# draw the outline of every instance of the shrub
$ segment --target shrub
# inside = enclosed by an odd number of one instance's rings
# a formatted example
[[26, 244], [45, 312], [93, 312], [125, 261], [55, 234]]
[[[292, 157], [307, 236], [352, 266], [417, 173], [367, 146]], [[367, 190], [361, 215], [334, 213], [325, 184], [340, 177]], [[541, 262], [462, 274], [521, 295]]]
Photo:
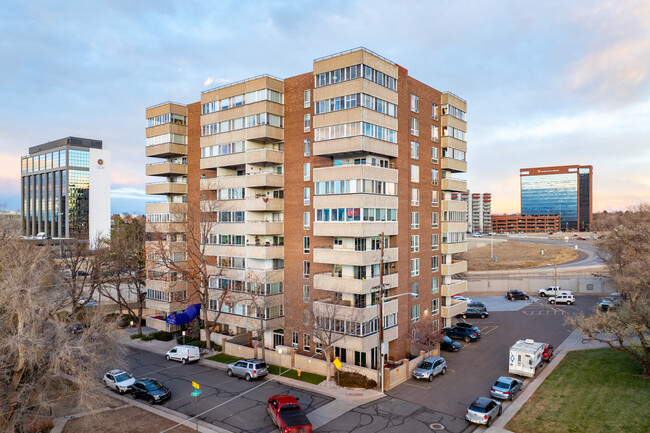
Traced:
[[334, 375], [339, 380], [338, 385], [343, 387], [350, 388], [356, 388], [373, 389], [377, 387], [377, 382], [359, 373], [346, 371], [340, 371]]
[[206, 348], [206, 341], [195, 340], [184, 343], [187, 345], [199, 347], [199, 348], [204, 349]]
[[143, 335], [141, 338], [142, 341], [151, 341], [153, 338], [152, 339], [151, 335]]
[[135, 339], [140, 339], [144, 337], [144, 335], [142, 334], [132, 334], [130, 337], [130, 339], [134, 340]]
[[171, 341], [173, 338], [173, 334], [168, 332], [162, 331], [156, 331], [150, 334], [149, 335], [150, 339], [154, 339], [160, 341]]

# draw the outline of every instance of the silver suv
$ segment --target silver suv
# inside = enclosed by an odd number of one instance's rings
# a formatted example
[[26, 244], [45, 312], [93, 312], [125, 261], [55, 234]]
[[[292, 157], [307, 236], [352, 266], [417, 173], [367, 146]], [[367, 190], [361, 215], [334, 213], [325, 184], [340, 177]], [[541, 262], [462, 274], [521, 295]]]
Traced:
[[266, 364], [263, 360], [255, 359], [249, 359], [245, 360], [241, 360], [227, 365], [227, 373], [229, 377], [235, 376], [244, 377], [248, 381], [249, 381], [255, 378], [260, 378], [266, 376], [268, 373], [268, 369]]
[[413, 370], [412, 374], [413, 378], [418, 379], [427, 379], [430, 383], [436, 375], [441, 374], [443, 375], [446, 374], [447, 365], [445, 359], [439, 356], [432, 356], [434, 357], [429, 357], [420, 362], [417, 367]]

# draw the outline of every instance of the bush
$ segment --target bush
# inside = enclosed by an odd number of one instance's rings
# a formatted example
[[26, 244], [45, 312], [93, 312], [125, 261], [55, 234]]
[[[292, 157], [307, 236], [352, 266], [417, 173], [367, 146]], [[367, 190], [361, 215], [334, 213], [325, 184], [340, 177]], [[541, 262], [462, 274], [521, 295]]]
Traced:
[[151, 335], [143, 335], [141, 338], [142, 341], [151, 341], [153, 339]]
[[343, 387], [350, 388], [356, 388], [373, 389], [377, 387], [377, 381], [367, 378], [366, 376], [359, 373], [346, 371], [340, 371], [337, 373], [335, 373], [336, 380], [339, 380], [338, 385]]
[[130, 337], [130, 339], [134, 340], [135, 339], [140, 339], [144, 337], [144, 335], [142, 334], [132, 334]]
[[156, 331], [150, 334], [149, 335], [150, 339], [154, 339], [160, 341], [171, 341], [173, 338], [173, 334], [168, 332], [162, 331]]
[[[204, 349], [206, 348], [206, 341], [195, 340], [184, 343], [187, 345], [199, 347], [199, 348]], [[182, 341], [182, 337], [181, 336], [181, 341], [179, 341], [180, 344]]]

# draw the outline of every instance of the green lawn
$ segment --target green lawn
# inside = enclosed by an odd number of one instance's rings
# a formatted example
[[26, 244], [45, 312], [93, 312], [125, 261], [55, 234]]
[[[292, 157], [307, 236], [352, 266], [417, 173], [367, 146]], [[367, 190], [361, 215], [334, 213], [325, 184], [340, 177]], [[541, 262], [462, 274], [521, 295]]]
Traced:
[[[283, 373], [281, 376], [314, 384], [318, 384], [327, 378], [325, 376], [304, 372], [301, 373], [300, 379], [298, 379], [298, 375], [296, 370], [287, 371], [284, 367], [282, 371]], [[210, 360], [228, 364], [244, 358], [241, 358], [225, 354], [219, 354], [206, 358]], [[269, 374], [278, 375], [280, 374], [280, 367], [273, 365], [268, 365]]]
[[506, 429], [519, 433], [578, 432], [631, 432], [648, 433], [650, 429], [650, 380], [641, 379], [642, 368], [625, 354], [615, 352], [608, 348], [570, 352], [542, 384], [507, 425]]
[[215, 361], [227, 364], [235, 362], [243, 358], [233, 356], [221, 353], [220, 354], [214, 355], [207, 358], [209, 360]]

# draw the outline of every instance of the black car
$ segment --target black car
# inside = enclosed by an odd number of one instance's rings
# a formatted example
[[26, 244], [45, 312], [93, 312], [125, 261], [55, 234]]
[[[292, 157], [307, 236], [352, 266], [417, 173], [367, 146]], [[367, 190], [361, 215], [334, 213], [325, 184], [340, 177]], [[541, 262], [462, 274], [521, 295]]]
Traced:
[[472, 323], [468, 322], [459, 322], [454, 326], [458, 327], [467, 328], [473, 330], [479, 337], [480, 339], [481, 333], [480, 329]]
[[157, 380], [150, 378], [145, 378], [135, 381], [132, 387], [132, 395], [134, 399], [140, 398], [147, 399], [150, 404], [159, 403], [170, 398], [171, 396], [171, 391]]
[[490, 315], [487, 311], [480, 311], [474, 308], [468, 308], [465, 312], [458, 314], [454, 317], [458, 318], [462, 318], [464, 319], [468, 317], [477, 318], [484, 318]]
[[481, 302], [469, 302], [467, 306], [468, 308], [472, 308], [477, 310], [480, 311], [487, 311], [486, 305]]
[[443, 341], [440, 345], [440, 349], [445, 351], [452, 352], [459, 351], [461, 348], [463, 346], [459, 343], [450, 339], [448, 336], [444, 336]]
[[481, 335], [471, 328], [457, 326], [452, 328], [443, 328], [443, 332], [449, 337], [455, 339], [461, 339], [466, 342], [475, 341], [481, 338]]
[[509, 300], [528, 300], [530, 299], [527, 293], [523, 292], [519, 290], [510, 290], [505, 294], [505, 298]]

